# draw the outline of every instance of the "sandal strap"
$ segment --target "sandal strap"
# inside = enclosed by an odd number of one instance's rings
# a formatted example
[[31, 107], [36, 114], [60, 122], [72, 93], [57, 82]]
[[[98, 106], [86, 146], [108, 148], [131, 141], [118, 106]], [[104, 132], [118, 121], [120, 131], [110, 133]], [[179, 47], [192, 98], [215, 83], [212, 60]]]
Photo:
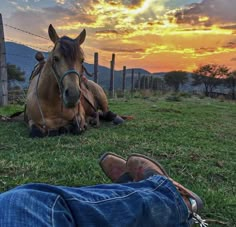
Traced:
[[207, 227], [208, 225], [208, 223], [206, 223], [206, 220], [201, 218], [201, 216], [196, 213], [193, 212], [192, 214], [192, 218], [195, 224], [199, 224], [200, 226], [201, 227]]

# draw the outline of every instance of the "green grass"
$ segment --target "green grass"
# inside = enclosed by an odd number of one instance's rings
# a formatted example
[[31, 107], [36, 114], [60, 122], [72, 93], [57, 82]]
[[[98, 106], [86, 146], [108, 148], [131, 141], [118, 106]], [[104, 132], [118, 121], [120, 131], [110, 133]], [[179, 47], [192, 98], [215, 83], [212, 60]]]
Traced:
[[[216, 219], [228, 223], [228, 226], [233, 226], [236, 222], [236, 192], [235, 188], [236, 174], [236, 103], [209, 99], [200, 99], [196, 98], [186, 99], [182, 98], [180, 102], [173, 102], [167, 101], [163, 98], [152, 98], [143, 99], [110, 100], [110, 109], [120, 114], [132, 115], [136, 118], [120, 126], [114, 126], [109, 123], [105, 123], [99, 128], [90, 128], [83, 134], [77, 137], [72, 135], [40, 139], [29, 139], [28, 131], [23, 123], [0, 123], [0, 191], [5, 191], [17, 185], [30, 182], [40, 182], [72, 186], [88, 185], [109, 182], [100, 169], [97, 161], [100, 155], [106, 151], [111, 151], [126, 157], [132, 153], [141, 153], [152, 157], [160, 161], [166, 168], [169, 174], [175, 179], [191, 189], [201, 196], [206, 204], [202, 214], [206, 218]], [[9, 114], [14, 112], [15, 108], [0, 108], [0, 114]], [[215, 223], [209, 226], [217, 226]]]

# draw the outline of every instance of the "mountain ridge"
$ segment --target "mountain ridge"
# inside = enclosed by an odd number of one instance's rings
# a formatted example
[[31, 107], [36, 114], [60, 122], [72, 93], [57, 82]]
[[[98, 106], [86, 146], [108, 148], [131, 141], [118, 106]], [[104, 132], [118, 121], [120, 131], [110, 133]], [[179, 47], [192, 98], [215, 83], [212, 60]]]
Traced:
[[[29, 78], [34, 67], [37, 62], [35, 58], [35, 55], [38, 51], [32, 48], [25, 45], [19, 44], [12, 42], [6, 42], [6, 57], [7, 63], [16, 65], [17, 66], [21, 68], [25, 73], [25, 82], [19, 84], [23, 86], [23, 87], [27, 87], [28, 86]], [[107, 89], [109, 88], [110, 80], [110, 69], [104, 66], [100, 65], [99, 64], [98, 71], [98, 82], [103, 88]], [[114, 83], [115, 89], [120, 89], [122, 85], [123, 70], [115, 70], [114, 73]], [[126, 87], [129, 88], [131, 87], [131, 70], [133, 69], [128, 68], [126, 71]], [[141, 75], [148, 75], [152, 74], [148, 71], [144, 69], [140, 68], [134, 68], [135, 74], [135, 79], [140, 71]], [[93, 64], [85, 63], [85, 66], [89, 72], [93, 72], [94, 65]], [[42, 52], [46, 58], [48, 57], [48, 53], [44, 52]]]

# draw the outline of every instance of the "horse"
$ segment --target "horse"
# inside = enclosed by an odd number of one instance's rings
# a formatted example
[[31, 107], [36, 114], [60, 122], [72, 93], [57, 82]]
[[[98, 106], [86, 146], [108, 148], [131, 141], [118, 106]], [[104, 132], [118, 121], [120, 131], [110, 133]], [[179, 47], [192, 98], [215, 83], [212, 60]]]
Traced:
[[84, 60], [84, 53], [81, 47], [85, 40], [86, 36], [86, 32], [85, 28], [75, 39], [65, 36], [59, 37], [54, 27], [50, 24], [48, 28], [48, 33], [50, 40], [55, 44], [46, 61], [42, 60], [41, 54], [39, 56], [43, 62], [40, 66], [40, 70], [35, 70], [39, 73], [31, 77], [26, 99], [26, 106], [25, 111], [26, 117], [30, 130], [30, 137], [43, 137], [49, 135], [57, 135], [68, 131], [78, 135], [86, 129], [87, 123], [87, 119], [90, 117], [95, 118], [97, 122], [99, 118], [116, 122], [121, 123], [123, 119], [109, 110], [107, 97], [101, 86], [91, 80], [86, 79], [83, 73], [85, 69], [83, 64]]

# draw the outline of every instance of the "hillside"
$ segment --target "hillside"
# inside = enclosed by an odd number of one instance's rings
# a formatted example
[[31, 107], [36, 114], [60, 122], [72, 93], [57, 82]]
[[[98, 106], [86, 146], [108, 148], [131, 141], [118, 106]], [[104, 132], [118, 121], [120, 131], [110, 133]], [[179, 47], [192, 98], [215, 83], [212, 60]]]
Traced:
[[[24, 87], [28, 87], [28, 81], [34, 66], [37, 62], [34, 57], [37, 50], [35, 50], [29, 47], [11, 42], [6, 42], [6, 55], [7, 63], [14, 64], [20, 67], [25, 73], [26, 81], [20, 84]], [[108, 89], [109, 87], [110, 75], [110, 69], [106, 67], [100, 65], [98, 69], [99, 73], [99, 84], [101, 84], [104, 88]], [[114, 83], [115, 85], [115, 89], [117, 89], [121, 88], [122, 74], [122, 70], [118, 70], [120, 71], [115, 71], [115, 79]], [[130, 78], [131, 70], [127, 68], [127, 76], [126, 80], [127, 88], [129, 88], [131, 83], [130, 84], [131, 79]], [[140, 72], [142, 76], [143, 75], [149, 74], [151, 73], [141, 68], [137, 68], [136, 70], [135, 68], [135, 74], [136, 73]], [[92, 64], [85, 63], [85, 67], [87, 68], [89, 72], [93, 72], [94, 65]], [[49, 54], [45, 53], [44, 53], [45, 57]]]

